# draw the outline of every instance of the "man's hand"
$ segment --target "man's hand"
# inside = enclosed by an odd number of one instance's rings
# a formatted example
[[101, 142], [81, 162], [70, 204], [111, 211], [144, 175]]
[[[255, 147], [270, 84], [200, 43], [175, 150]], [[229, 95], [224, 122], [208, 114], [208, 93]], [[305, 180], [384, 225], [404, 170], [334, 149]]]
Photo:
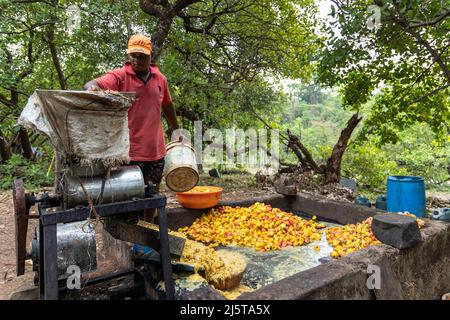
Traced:
[[101, 91], [103, 90], [99, 87], [94, 85], [92, 86], [87, 90], [90, 91]]
[[102, 90], [99, 86], [95, 80], [91, 80], [84, 85], [83, 89], [87, 91], [102, 91]]
[[183, 136], [182, 130], [178, 129], [177, 129], [175, 130], [174, 130], [171, 136], [171, 142], [176, 141], [181, 142], [190, 143], [190, 139], [188, 139], [184, 134]]

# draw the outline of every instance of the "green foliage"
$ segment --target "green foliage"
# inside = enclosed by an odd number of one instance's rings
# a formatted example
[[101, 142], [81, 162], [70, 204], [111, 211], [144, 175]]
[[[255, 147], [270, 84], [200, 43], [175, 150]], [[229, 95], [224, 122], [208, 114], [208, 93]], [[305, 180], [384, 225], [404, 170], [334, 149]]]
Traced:
[[[337, 141], [339, 135], [352, 113], [342, 108], [341, 102], [338, 96], [331, 92], [326, 91], [316, 84], [293, 83], [288, 86], [288, 95], [291, 101], [285, 101], [281, 114], [281, 124], [280, 129], [284, 131], [288, 130], [300, 137], [302, 142], [312, 153], [314, 158], [320, 164], [324, 164], [331, 153], [332, 148]], [[284, 162], [297, 162], [296, 157], [291, 153], [281, 152], [282, 158]]]
[[28, 190], [36, 190], [41, 187], [53, 185], [54, 177], [52, 170], [47, 174], [50, 163], [49, 159], [33, 161], [26, 159], [20, 155], [14, 154], [6, 164], [0, 165], [0, 189], [10, 189], [15, 178], [21, 178], [24, 180], [25, 188]]
[[[211, 1], [197, 1], [182, 11], [191, 17], [192, 26], [197, 32], [186, 31], [186, 21], [179, 15], [174, 18], [158, 65], [169, 80], [172, 96], [185, 128], [192, 129], [194, 119], [203, 120], [204, 127], [221, 129], [235, 126], [243, 129], [263, 127], [254, 115], [259, 114], [275, 128], [297, 134], [319, 162], [324, 163], [350, 115], [357, 109], [364, 117], [363, 127], [344, 161], [344, 173], [357, 178], [359, 182], [377, 188], [383, 185], [386, 175], [401, 172], [420, 175], [433, 183], [447, 179], [446, 170], [449, 157], [447, 133], [450, 117], [449, 82], [445, 74], [450, 54], [448, 39], [449, 17], [431, 25], [410, 28], [395, 19], [399, 17], [411, 24], [419, 24], [432, 21], [441, 14], [444, 2], [440, 0], [424, 1], [386, 1], [381, 10], [382, 23], [379, 29], [369, 30], [366, 25], [370, 0], [333, 1], [333, 25], [323, 26], [324, 38], [317, 35], [317, 10], [313, 0], [247, 0]], [[97, 1], [61, 0], [56, 2], [0, 0], [0, 132], [7, 140], [16, 134], [15, 121], [34, 89], [60, 89], [61, 85], [48, 37], [53, 27], [55, 45], [67, 89], [78, 90], [85, 83], [110, 69], [120, 67], [126, 57], [125, 50], [129, 36], [137, 32], [151, 34], [159, 20], [141, 11], [138, 1]], [[1, 187], [8, 188], [13, 176], [24, 176], [29, 188], [52, 182], [52, 176], [46, 177], [49, 160], [33, 162], [15, 156], [0, 168]], [[76, 4], [81, 10], [81, 28], [68, 33], [66, 8]], [[291, 84], [287, 96], [282, 93], [277, 81], [284, 78], [301, 79], [304, 85]], [[340, 97], [324, 90], [316, 83], [338, 89]], [[426, 41], [440, 55], [439, 64], [425, 45]], [[297, 162], [292, 153], [281, 152], [284, 161]], [[212, 21], [216, 22], [205, 32], [197, 31]], [[427, 129], [414, 126], [415, 123], [428, 123]]]
[[[375, 96], [373, 103], [365, 115], [364, 127], [361, 133], [364, 137], [375, 135], [380, 144], [397, 141], [401, 138], [399, 134], [414, 123], [427, 123], [437, 136], [445, 136], [450, 117], [450, 54], [448, 43], [449, 17], [444, 15], [449, 11], [448, 2], [439, 0], [423, 1], [402, 0], [398, 1], [380, 1], [358, 0], [346, 1], [334, 0], [331, 22], [327, 25], [323, 25], [323, 31], [328, 35], [326, 48], [322, 52], [319, 59], [318, 76], [319, 83], [332, 87], [339, 86], [343, 99], [344, 107], [359, 111]], [[380, 13], [379, 25], [374, 29], [370, 29], [367, 23], [372, 13], [370, 6]], [[382, 3], [381, 8], [373, 5]]]
[[[342, 171], [343, 176], [355, 178], [360, 186], [369, 190], [383, 190], [385, 187], [387, 175], [415, 175], [424, 177], [428, 185], [436, 185], [450, 178], [447, 169], [450, 164], [450, 139], [446, 136], [438, 139], [429, 125], [423, 124], [411, 125], [403, 131], [390, 125], [400, 140], [395, 144], [383, 144], [378, 135], [359, 135], [350, 144], [343, 158]], [[311, 87], [300, 84], [290, 85], [290, 93], [291, 101], [286, 101], [282, 113], [282, 130], [288, 129], [301, 137], [303, 143], [312, 153], [318, 164], [324, 164], [330, 155], [340, 133], [351, 113], [343, 109], [340, 101], [337, 97], [318, 88], [314, 89], [317, 93], [305, 95], [305, 92], [311, 92]], [[290, 163], [297, 163], [297, 159], [292, 153], [282, 152], [282, 161]], [[372, 105], [368, 105], [361, 109], [362, 117], [371, 112]], [[313, 96], [321, 98], [310, 98]]]
[[369, 143], [363, 145], [350, 147], [345, 154], [343, 160], [342, 171], [344, 176], [355, 179], [359, 185], [371, 188], [372, 189], [379, 189], [383, 190], [385, 188], [386, 178], [390, 175], [408, 175], [407, 169], [399, 168], [396, 162], [390, 159], [386, 151], [381, 150], [374, 145]]
[[437, 140], [431, 128], [423, 124], [415, 125], [404, 131], [399, 133], [401, 140], [395, 144], [387, 144], [381, 147], [377, 147], [376, 142], [376, 137], [372, 136], [370, 140], [361, 141], [350, 148], [345, 155], [343, 161], [343, 173], [354, 178], [360, 183], [370, 188], [379, 189], [385, 189], [387, 175], [411, 175], [423, 177], [428, 185], [432, 185], [436, 186], [450, 179], [448, 168], [450, 164], [450, 138], [445, 138]]
[[[316, 8], [312, 0], [234, 1], [195, 1], [183, 11], [191, 17], [194, 27], [200, 26], [214, 17], [215, 24], [207, 33], [187, 32], [181, 15], [174, 18], [158, 66], [168, 79], [175, 106], [185, 121], [185, 127], [192, 130], [192, 120], [201, 120], [209, 127], [228, 127], [231, 123], [242, 128], [262, 126], [250, 112], [254, 111], [275, 114], [282, 94], [273, 84], [274, 79], [286, 77], [307, 79], [314, 69], [311, 60], [319, 45], [314, 30], [316, 26]], [[53, 40], [64, 77], [66, 89], [79, 90], [83, 84], [111, 69], [120, 67], [126, 58], [126, 47], [129, 36], [134, 33], [143, 33], [149, 35], [154, 32], [158, 19], [143, 12], [139, 6], [139, 1], [102, 1], [61, 0], [56, 2], [15, 2], [0, 0], [0, 66], [3, 71], [0, 75], [0, 98], [11, 99], [11, 86], [21, 92], [14, 106], [1, 105], [0, 118], [3, 124], [3, 114], [13, 120], [18, 117], [29, 96], [36, 89], [60, 89], [61, 85], [48, 37], [49, 30], [55, 31]], [[71, 4], [81, 9], [80, 27], [69, 34], [67, 9]], [[2, 132], [8, 139], [13, 135], [10, 123]], [[17, 79], [26, 70], [26, 78]]]
[[311, 61], [316, 49], [320, 44], [315, 34], [317, 9], [312, 0], [231, 0], [229, 1], [199, 1], [191, 5], [185, 10], [186, 14], [192, 17], [192, 22], [201, 26], [210, 22], [211, 8], [215, 8], [215, 13], [224, 12], [215, 16], [215, 23], [204, 33], [185, 32], [185, 21], [181, 19], [176, 19], [169, 35], [168, 49], [173, 48], [182, 53], [189, 63], [195, 64], [203, 72], [209, 74], [219, 70], [226, 79], [231, 76], [248, 80], [256, 74], [262, 73], [273, 77], [306, 78], [310, 76], [313, 67]]
[[222, 175], [220, 179], [214, 178], [207, 176], [201, 177], [201, 183], [198, 185], [212, 186], [210, 185], [218, 186], [223, 188], [225, 192], [230, 192], [236, 190], [254, 190], [259, 188], [254, 175], [233, 174], [231, 175]]
[[441, 139], [436, 139], [430, 127], [422, 124], [423, 125], [415, 125], [406, 130], [401, 133], [401, 140], [396, 144], [387, 144], [381, 148], [386, 151], [390, 158], [398, 163], [400, 167], [405, 168], [410, 174], [423, 177], [428, 184], [439, 184], [450, 179], [448, 168], [450, 165], [450, 135]]

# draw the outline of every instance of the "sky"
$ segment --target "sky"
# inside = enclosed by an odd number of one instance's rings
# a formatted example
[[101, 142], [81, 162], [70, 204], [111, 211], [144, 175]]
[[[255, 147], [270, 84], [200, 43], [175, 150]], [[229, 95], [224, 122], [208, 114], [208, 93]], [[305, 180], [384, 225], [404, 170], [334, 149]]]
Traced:
[[331, 5], [333, 4], [331, 1], [327, 0], [316, 0], [316, 4], [318, 5], [319, 10], [319, 14], [320, 18], [325, 19], [327, 19], [327, 16], [330, 12]]
[[[333, 5], [332, 1], [326, 0], [315, 0], [315, 2], [318, 8], [319, 12], [319, 18], [322, 20], [327, 21], [331, 18], [327, 15], [331, 12], [331, 5]], [[301, 80], [285, 79], [281, 81], [283, 88], [283, 92], [287, 93], [289, 92], [288, 87], [288, 85], [295, 83], [301, 83]]]

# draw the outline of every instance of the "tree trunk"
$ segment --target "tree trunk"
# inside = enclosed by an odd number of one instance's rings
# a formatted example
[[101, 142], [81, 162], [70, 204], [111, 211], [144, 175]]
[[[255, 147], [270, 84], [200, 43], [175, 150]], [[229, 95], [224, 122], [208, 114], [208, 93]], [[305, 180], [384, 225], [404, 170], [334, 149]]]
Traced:
[[339, 183], [341, 176], [340, 172], [341, 166], [342, 158], [347, 147], [348, 142], [354, 130], [362, 118], [358, 118], [358, 113], [355, 113], [349, 120], [345, 129], [343, 129], [337, 142], [333, 149], [330, 157], [327, 162], [325, 173], [325, 183]]
[[30, 141], [29, 140], [28, 134], [26, 130], [27, 129], [21, 128], [19, 132], [19, 136], [20, 142], [23, 152], [23, 156], [28, 159], [32, 159], [33, 157], [33, 153]]
[[3, 134], [0, 130], [0, 158], [1, 156], [0, 162], [7, 162], [9, 159], [11, 155], [10, 149], [6, 139], [3, 135]]
[[61, 64], [60, 59], [58, 54], [58, 50], [54, 42], [54, 40], [55, 24], [50, 24], [47, 33], [48, 40], [48, 44], [50, 49], [52, 60], [53, 63], [56, 70], [60, 87], [61, 90], [65, 90], [67, 89], [67, 85], [63, 70]]
[[158, 18], [158, 22], [152, 34], [152, 44], [153, 48], [152, 53], [152, 62], [156, 63], [162, 54], [163, 48], [173, 22], [174, 18], [186, 8], [195, 3], [201, 1], [197, 0], [178, 0], [173, 2], [157, 0], [139, 0], [139, 5], [142, 10], [151, 16]]
[[[289, 130], [287, 130], [288, 136], [288, 147], [292, 150], [293, 150], [299, 160], [305, 168], [305, 164], [311, 167], [311, 168], [314, 172], [322, 174], [324, 172], [323, 171], [317, 164], [314, 160], [312, 155], [306, 147], [301, 143], [300, 138], [293, 134], [291, 134]], [[300, 156], [300, 155], [303, 154], [303, 162]]]
[[162, 53], [163, 47], [173, 21], [173, 15], [167, 15], [160, 18], [158, 25], [155, 29], [152, 35], [152, 62], [155, 63], [158, 61]]

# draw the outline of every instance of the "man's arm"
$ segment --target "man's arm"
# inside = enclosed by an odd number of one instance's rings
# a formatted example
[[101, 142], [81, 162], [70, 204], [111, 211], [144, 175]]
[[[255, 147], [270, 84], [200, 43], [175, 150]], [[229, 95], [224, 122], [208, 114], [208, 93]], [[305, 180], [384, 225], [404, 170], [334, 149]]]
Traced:
[[176, 111], [174, 107], [172, 102], [169, 103], [164, 105], [162, 105], [162, 110], [167, 120], [169, 126], [174, 130], [175, 130], [179, 128], [177, 118]]
[[120, 91], [120, 85], [119, 87], [120, 79], [120, 75], [117, 75], [113, 70], [103, 75], [88, 82], [83, 86], [84, 90], [96, 91], [105, 90]]
[[[170, 102], [170, 103], [162, 105], [162, 110], [169, 126], [174, 132], [178, 129], [179, 129], [176, 112], [172, 102]], [[178, 140], [181, 135], [177, 132], [176, 131], [174, 136], [173, 134], [173, 139], [171, 140]]]

